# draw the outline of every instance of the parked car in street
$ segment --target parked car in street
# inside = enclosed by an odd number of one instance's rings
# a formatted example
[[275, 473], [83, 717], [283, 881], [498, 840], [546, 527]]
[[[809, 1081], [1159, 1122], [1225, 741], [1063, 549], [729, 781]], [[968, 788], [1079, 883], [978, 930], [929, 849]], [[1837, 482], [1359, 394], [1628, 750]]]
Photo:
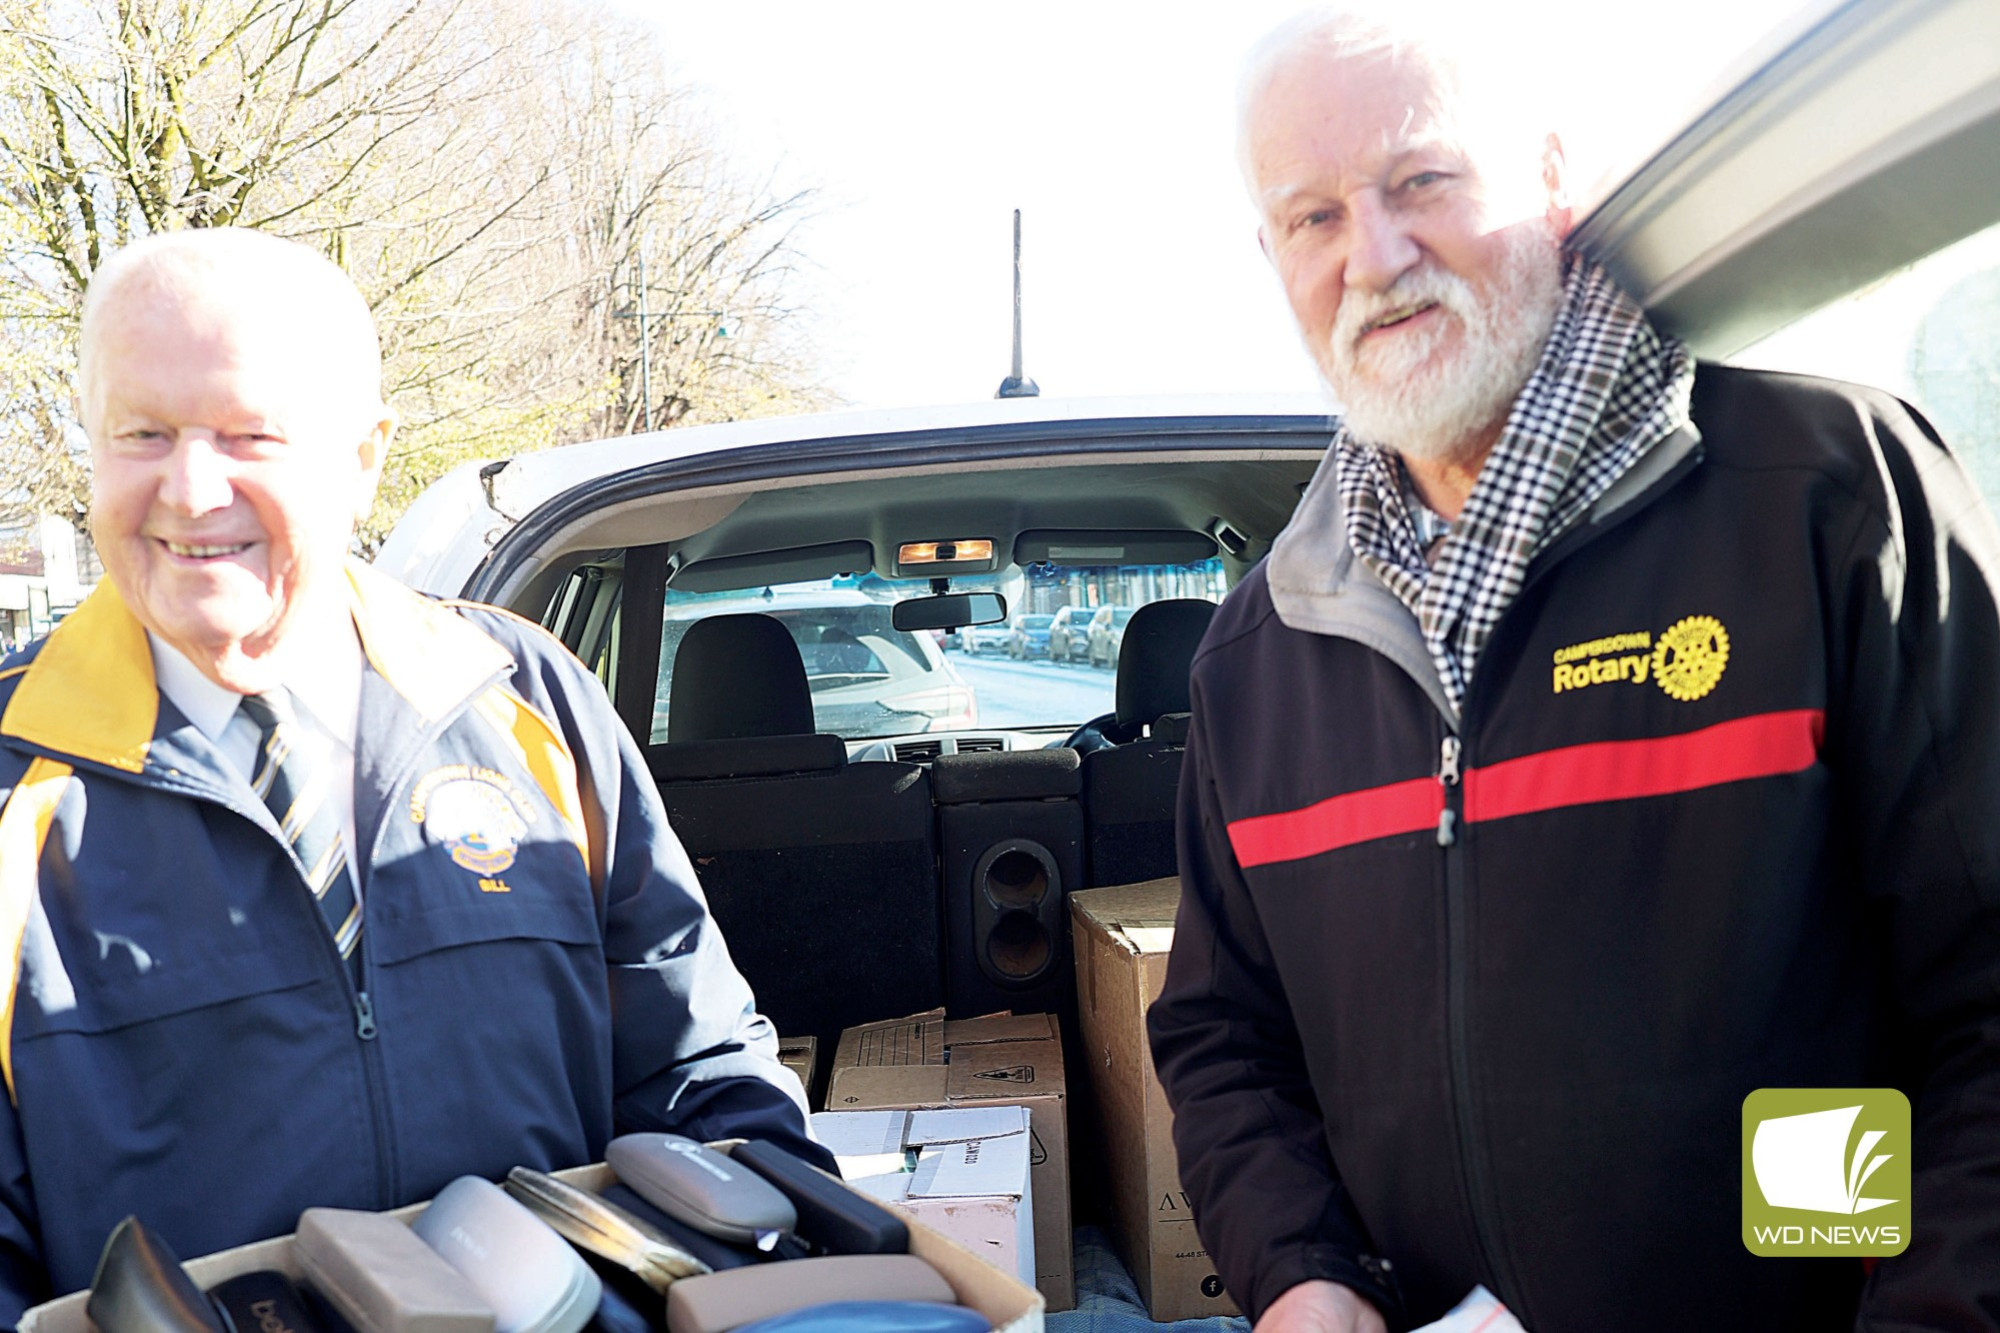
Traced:
[[999, 624], [970, 626], [957, 631], [958, 650], [973, 655], [1005, 652], [1008, 648], [1012, 631], [1005, 622]]
[[1065, 662], [1080, 660], [1088, 655], [1088, 619], [1093, 613], [1089, 607], [1066, 606], [1058, 609], [1054, 614], [1048, 630], [1048, 655], [1052, 661]]
[[1015, 615], [1008, 636], [1008, 655], [1017, 660], [1048, 657], [1049, 653], [1050, 630], [1055, 617], [1051, 614], [1034, 613]]
[[1107, 606], [1098, 609], [1089, 622], [1086, 633], [1086, 656], [1090, 665], [1110, 668], [1116, 666], [1126, 626], [1136, 608], [1129, 606]]

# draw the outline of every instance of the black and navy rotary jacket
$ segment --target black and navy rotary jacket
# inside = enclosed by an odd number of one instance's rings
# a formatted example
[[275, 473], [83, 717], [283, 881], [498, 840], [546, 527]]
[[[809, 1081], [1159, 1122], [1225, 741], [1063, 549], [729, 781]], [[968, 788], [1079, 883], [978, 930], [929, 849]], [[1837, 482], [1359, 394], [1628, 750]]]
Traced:
[[[1663, 446], [1539, 559], [1488, 643], [1458, 716], [1446, 705], [1412, 617], [1348, 552], [1328, 466], [1275, 552], [1225, 603], [1196, 657], [1180, 820], [1183, 893], [1171, 969], [1150, 1026], [1199, 1229], [1231, 1291], [1254, 1313], [1307, 1277], [1348, 1282], [1412, 1325], [1436, 1318], [1478, 1282], [1497, 1292], [1534, 1333], [1837, 1329], [1963, 1329], [2000, 1327], [2000, 541], [1974, 490], [1925, 423], [1894, 398], [1845, 385], [1703, 365], [1694, 386], [1692, 434]], [[1742, 1101], [1758, 1087], [1902, 1087], [1915, 1105], [1913, 1229], [1908, 1250], [1865, 1273], [1860, 1261], [1755, 1258], [1741, 1240]]]
[[548, 1169], [597, 1160], [614, 1128], [773, 1138], [810, 1155], [798, 1082], [775, 1061], [775, 1039], [730, 960], [634, 745], [588, 671], [543, 631], [491, 608], [435, 603], [355, 564], [353, 610], [366, 654], [356, 752], [357, 859], [364, 915], [358, 980], [348, 974], [287, 841], [243, 777], [156, 691], [145, 633], [108, 582], [0, 682], [0, 943], [9, 962], [0, 1036], [0, 1325], [38, 1298], [86, 1286], [108, 1231], [134, 1212], [186, 1257], [288, 1231], [306, 1206], [382, 1209], [426, 1198], [461, 1173], [500, 1178], [514, 1164]]

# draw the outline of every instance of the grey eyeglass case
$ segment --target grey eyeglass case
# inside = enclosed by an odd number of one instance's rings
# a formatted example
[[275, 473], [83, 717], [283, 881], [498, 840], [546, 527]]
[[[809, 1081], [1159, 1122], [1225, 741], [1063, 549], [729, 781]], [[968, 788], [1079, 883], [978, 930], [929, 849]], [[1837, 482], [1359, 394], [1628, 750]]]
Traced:
[[677, 1135], [648, 1133], [626, 1135], [609, 1142], [606, 1160], [620, 1180], [653, 1205], [693, 1228], [723, 1240], [770, 1249], [781, 1235], [797, 1228], [797, 1212], [789, 1199], [751, 1169], [692, 1140]]
[[464, 1277], [402, 1222], [378, 1213], [327, 1208], [306, 1209], [298, 1223], [295, 1245], [307, 1282], [359, 1333], [494, 1333], [494, 1311]]
[[594, 1314], [602, 1294], [601, 1281], [570, 1245], [492, 1182], [466, 1175], [449, 1184], [411, 1225], [411, 1230], [445, 1259], [496, 1312], [495, 1333], [577, 1333]]

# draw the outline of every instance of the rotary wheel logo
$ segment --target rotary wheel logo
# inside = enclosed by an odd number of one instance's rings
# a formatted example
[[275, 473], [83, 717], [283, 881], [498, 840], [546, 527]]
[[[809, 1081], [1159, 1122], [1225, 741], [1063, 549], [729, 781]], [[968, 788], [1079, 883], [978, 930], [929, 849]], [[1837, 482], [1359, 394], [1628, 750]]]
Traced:
[[1712, 616], [1690, 616], [1679, 621], [1660, 635], [1652, 656], [1653, 675], [1660, 688], [1670, 697], [1684, 702], [1698, 700], [1713, 690], [1725, 670], [1729, 655], [1729, 637], [1721, 623]]

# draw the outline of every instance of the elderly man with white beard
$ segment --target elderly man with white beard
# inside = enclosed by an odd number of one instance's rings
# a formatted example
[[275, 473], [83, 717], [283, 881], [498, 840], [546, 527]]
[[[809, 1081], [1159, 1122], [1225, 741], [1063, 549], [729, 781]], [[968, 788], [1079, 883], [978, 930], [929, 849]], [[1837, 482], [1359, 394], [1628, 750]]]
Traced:
[[[1229, 1290], [1267, 1333], [1371, 1333], [1433, 1321], [1478, 1284], [1498, 1294], [1532, 1333], [1996, 1328], [2000, 1311], [2000, 693], [1999, 536], [1964, 473], [1913, 408], [1867, 388], [1695, 363], [1594, 262], [1563, 247], [1571, 223], [1559, 146], [1470, 105], [1436, 49], [1349, 17], [1317, 15], [1281, 28], [1254, 53], [1244, 82], [1241, 149], [1264, 248], [1344, 417], [1323, 464], [1269, 558], [1231, 593], [1196, 655], [1180, 814], [1181, 902], [1168, 980], [1149, 1022], [1195, 1220]], [[1765, 1089], [1900, 1089], [1914, 1110], [1909, 1136], [1878, 1143], [1910, 1171], [1910, 1221], [1808, 1259], [1751, 1253], [1745, 1098]]]

